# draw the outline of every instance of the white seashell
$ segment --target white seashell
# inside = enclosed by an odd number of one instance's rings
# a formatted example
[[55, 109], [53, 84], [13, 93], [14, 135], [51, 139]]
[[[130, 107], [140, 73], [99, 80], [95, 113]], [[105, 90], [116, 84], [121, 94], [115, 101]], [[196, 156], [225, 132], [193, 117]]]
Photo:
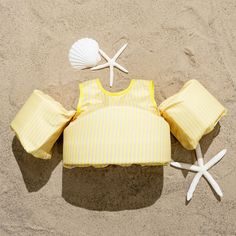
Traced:
[[70, 49], [68, 57], [71, 64], [74, 68], [82, 70], [83, 69], [92, 67], [97, 65], [98, 63], [101, 59], [101, 57], [99, 53], [99, 47], [98, 43], [94, 40], [90, 38], [84, 38], [75, 42]]

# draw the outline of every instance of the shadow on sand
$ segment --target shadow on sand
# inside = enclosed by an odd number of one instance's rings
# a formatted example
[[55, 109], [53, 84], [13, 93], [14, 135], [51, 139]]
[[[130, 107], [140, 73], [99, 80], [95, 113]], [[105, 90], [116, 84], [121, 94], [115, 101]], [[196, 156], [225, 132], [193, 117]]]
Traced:
[[33, 192], [37, 191], [43, 187], [48, 181], [53, 171], [62, 159], [62, 138], [60, 138], [54, 148], [53, 157], [53, 158], [49, 160], [45, 160], [33, 157], [33, 156], [25, 151], [20, 142], [15, 135], [12, 142], [12, 147], [13, 153], [20, 169], [22, 174], [23, 179], [25, 183], [26, 187], [29, 192]]
[[[93, 210], [120, 211], [118, 210], [136, 209], [152, 205], [161, 195], [163, 184], [163, 166], [148, 166], [144, 167], [136, 165], [125, 167], [112, 165], [104, 168], [99, 168], [90, 167], [69, 169], [63, 168], [62, 191], [62, 197], [69, 203], [75, 206]], [[53, 153], [53, 157], [49, 160], [44, 160], [36, 158], [25, 152], [21, 144], [15, 136], [12, 142], [12, 148], [14, 155], [22, 174], [26, 187], [29, 192], [34, 192], [40, 190], [48, 181], [52, 172], [62, 159], [62, 145], [63, 141], [61, 136], [55, 145]]]
[[[143, 208], [152, 205], [160, 198], [163, 187], [163, 177], [164, 171], [162, 166], [147, 166], [143, 167], [138, 165], [133, 165], [128, 167], [124, 167], [112, 165], [104, 168], [96, 168], [92, 167], [68, 169], [63, 168], [62, 191], [62, 197], [69, 203], [75, 206], [93, 210], [117, 211], [122, 210]], [[62, 148], [63, 138], [61, 136], [55, 145], [52, 159], [48, 160], [38, 159], [25, 152], [21, 144], [15, 136], [12, 143], [12, 148], [14, 155], [22, 174], [26, 187], [30, 193], [37, 191], [47, 183], [53, 171], [62, 159]], [[194, 151], [185, 150], [176, 139], [172, 136], [172, 159], [179, 162], [194, 163], [195, 159]], [[201, 143], [202, 152], [205, 154], [213, 140], [218, 134], [220, 130], [219, 123], [212, 132], [202, 138]], [[188, 172], [183, 170], [183, 174], [185, 178]]]
[[[192, 151], [184, 149], [182, 146], [178, 141], [176, 138], [171, 135], [171, 151], [172, 159], [177, 162], [182, 162], [191, 164], [195, 163], [196, 159], [195, 152], [193, 149]], [[218, 123], [215, 127], [213, 131], [212, 131], [208, 134], [202, 137], [201, 141], [200, 139], [200, 144], [203, 155], [205, 154], [216, 136], [219, 134], [220, 130], [220, 124]], [[188, 172], [189, 171], [183, 170], [181, 170], [184, 176], [186, 177]]]
[[137, 165], [133, 165], [129, 167], [124, 167], [112, 165], [101, 169], [97, 169], [92, 167], [84, 168], [75, 168], [70, 170], [63, 167], [62, 195], [65, 200], [73, 205], [89, 209], [96, 210], [117, 211], [119, 210], [136, 209], [149, 206], [155, 203], [155, 202], [161, 195], [163, 184], [163, 166], [142, 167]]

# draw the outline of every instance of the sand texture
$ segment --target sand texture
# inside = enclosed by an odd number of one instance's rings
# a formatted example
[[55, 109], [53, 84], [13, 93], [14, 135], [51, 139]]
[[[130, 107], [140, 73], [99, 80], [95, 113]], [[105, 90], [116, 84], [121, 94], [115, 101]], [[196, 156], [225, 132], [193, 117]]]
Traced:
[[[63, 0], [0, 0], [0, 135], [0, 235], [77, 235], [101, 236], [130, 235], [236, 235], [236, 230], [236, 112], [236, 0], [199, 1], [195, 0], [127, 1]], [[62, 167], [62, 138], [56, 143], [53, 159], [47, 161], [36, 159], [25, 152], [8, 125], [34, 89], [39, 89], [49, 94], [69, 109], [75, 106], [79, 95], [78, 82], [96, 78], [100, 77], [104, 87], [112, 92], [127, 88], [131, 78], [142, 79], [153, 79], [155, 83], [155, 97], [158, 104], [179, 90], [185, 82], [191, 79], [197, 79], [228, 108], [228, 115], [222, 119], [213, 132], [203, 138], [201, 142], [206, 161], [223, 148], [227, 148], [228, 152], [222, 161], [210, 171], [223, 190], [224, 196], [220, 202], [205, 180], [201, 179], [191, 202], [187, 205], [185, 201], [186, 192], [194, 174], [168, 167], [145, 167], [133, 166], [126, 168], [114, 166], [103, 169], [90, 168], [69, 170]], [[82, 37], [94, 37], [106, 53], [111, 56], [125, 43], [130, 43], [118, 62], [129, 70], [129, 75], [115, 70], [114, 88], [109, 89], [109, 73], [107, 69], [94, 72], [89, 70], [75, 71], [68, 62], [68, 51], [73, 42]], [[172, 142], [172, 159], [192, 163], [195, 159], [194, 153], [183, 149], [173, 137]]]

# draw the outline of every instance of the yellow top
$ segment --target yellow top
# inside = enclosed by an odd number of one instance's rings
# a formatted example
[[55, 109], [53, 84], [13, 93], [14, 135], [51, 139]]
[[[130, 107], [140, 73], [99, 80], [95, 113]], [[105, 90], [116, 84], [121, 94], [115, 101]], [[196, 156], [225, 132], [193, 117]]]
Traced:
[[79, 83], [80, 96], [77, 108], [77, 115], [79, 115], [96, 110], [102, 107], [107, 106], [120, 105], [118, 106], [126, 105], [138, 107], [149, 111], [153, 113], [158, 115], [160, 114], [157, 107], [154, 96], [154, 82], [151, 80], [138, 80], [132, 79], [129, 85], [126, 89], [116, 92], [111, 92], [104, 89], [98, 77], [97, 79], [85, 81], [86, 82]]
[[150, 165], [167, 164], [170, 160], [170, 137], [169, 126], [162, 117], [160, 117], [154, 97], [154, 83], [150, 80], [132, 80], [127, 88], [121, 91], [115, 92], [111, 92], [104, 89], [99, 79], [84, 82], [79, 84], [80, 94], [76, 115], [74, 119], [64, 131], [63, 156], [63, 162], [65, 167], [84, 166], [92, 165], [98, 167], [102, 167], [110, 164], [125, 165], [135, 164]]

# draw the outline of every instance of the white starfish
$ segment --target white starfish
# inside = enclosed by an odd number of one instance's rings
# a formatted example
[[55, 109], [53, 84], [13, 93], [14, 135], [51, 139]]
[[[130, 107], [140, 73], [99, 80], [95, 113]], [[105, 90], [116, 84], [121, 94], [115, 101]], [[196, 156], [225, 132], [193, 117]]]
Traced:
[[175, 162], [171, 162], [170, 165], [175, 167], [181, 169], [189, 170], [197, 173], [193, 179], [191, 184], [187, 193], [187, 201], [189, 201], [192, 197], [198, 183], [201, 177], [204, 176], [218, 195], [222, 198], [223, 194], [219, 186], [212, 176], [208, 171], [209, 169], [222, 159], [225, 154], [227, 150], [225, 149], [224, 149], [214, 156], [210, 161], [205, 164], [204, 165], [202, 152], [200, 146], [200, 144], [199, 143], [195, 149], [197, 160], [198, 165], [192, 165], [184, 163]]
[[124, 51], [128, 44], [125, 44], [124, 46], [120, 48], [113, 58], [108, 57], [107, 54], [100, 49], [99, 50], [100, 53], [107, 61], [108, 62], [101, 65], [96, 66], [92, 68], [91, 69], [91, 70], [95, 70], [102, 69], [108, 67], [110, 68], [110, 87], [112, 87], [113, 83], [114, 75], [113, 68], [116, 67], [122, 71], [126, 73], [128, 73], [128, 72], [123, 66], [119, 65], [116, 61], [117, 59], [123, 51]]

